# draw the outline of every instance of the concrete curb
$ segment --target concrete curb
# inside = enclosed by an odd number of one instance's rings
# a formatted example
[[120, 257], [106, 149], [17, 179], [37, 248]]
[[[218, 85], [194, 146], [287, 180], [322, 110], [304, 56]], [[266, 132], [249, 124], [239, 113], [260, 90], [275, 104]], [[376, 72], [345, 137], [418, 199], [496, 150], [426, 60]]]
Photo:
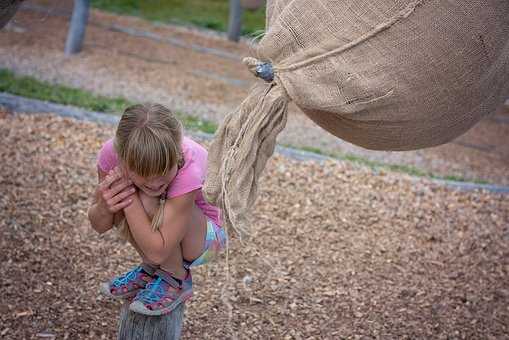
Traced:
[[97, 112], [90, 111], [76, 107], [48, 102], [35, 99], [31, 99], [2, 92], [0, 92], [0, 105], [14, 112], [31, 113], [54, 113], [62, 116], [74, 118], [78, 120], [82, 120], [91, 121], [99, 123], [117, 124], [119, 120], [118, 116], [111, 115]]
[[[54, 113], [66, 117], [82, 120], [113, 125], [117, 124], [119, 120], [119, 116], [90, 111], [72, 106], [57, 104], [35, 99], [31, 99], [2, 92], [0, 92], [0, 105], [14, 112], [27, 113]], [[509, 187], [491, 184], [482, 184], [467, 182], [463, 182], [435, 179], [430, 179], [435, 183], [466, 191], [481, 190], [502, 194], [509, 194]], [[276, 148], [276, 152], [294, 160], [303, 161], [312, 161], [323, 162], [329, 160], [338, 161], [338, 159], [288, 147], [278, 146]], [[197, 131], [189, 131], [190, 135], [199, 140], [204, 141], [211, 140], [214, 135]], [[420, 180], [420, 177], [414, 177]]]

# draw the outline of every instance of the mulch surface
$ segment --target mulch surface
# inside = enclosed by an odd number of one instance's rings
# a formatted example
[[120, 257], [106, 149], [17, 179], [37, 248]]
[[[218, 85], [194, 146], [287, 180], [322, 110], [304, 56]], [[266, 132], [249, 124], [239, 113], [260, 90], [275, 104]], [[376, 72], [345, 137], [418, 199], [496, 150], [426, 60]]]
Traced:
[[[260, 195], [253, 212], [251, 237], [241, 241], [231, 232], [228, 280], [225, 259], [193, 271], [195, 296], [187, 304], [183, 339], [410, 339], [508, 339], [509, 335], [509, 203], [506, 196], [480, 192], [461, 192], [396, 174], [377, 172], [340, 162], [325, 163], [297, 162], [277, 155], [269, 163], [261, 182]], [[98, 294], [99, 283], [129, 268], [138, 261], [134, 250], [119, 240], [115, 233], [96, 234], [89, 225], [86, 213], [96, 181], [95, 156], [102, 142], [113, 134], [113, 128], [49, 115], [0, 115], [0, 160], [2, 167], [0, 174], [0, 287], [2, 291], [0, 309], [0, 339], [115, 339], [120, 304]], [[229, 302], [223, 301], [222, 290], [229, 296]]]

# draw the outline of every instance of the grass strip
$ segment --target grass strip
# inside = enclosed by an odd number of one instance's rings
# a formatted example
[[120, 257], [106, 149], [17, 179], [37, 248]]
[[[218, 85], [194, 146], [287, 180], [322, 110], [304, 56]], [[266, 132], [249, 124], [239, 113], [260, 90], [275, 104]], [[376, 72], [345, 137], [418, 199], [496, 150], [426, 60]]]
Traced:
[[[386, 163], [370, 160], [363, 157], [351, 154], [342, 154], [331, 152], [325, 152], [319, 148], [304, 146], [299, 149], [309, 152], [341, 160], [347, 160], [347, 161], [369, 167], [373, 170], [389, 170], [393, 172], [404, 173], [412, 176], [419, 177], [460, 182], [469, 182], [479, 184], [490, 184], [487, 181], [478, 179], [469, 179], [461, 176], [451, 175], [441, 176], [428, 171], [424, 171], [412, 166], [407, 165]], [[295, 147], [288, 145], [288, 147]]]
[[[205, 1], [201, 0], [147, 0], [143, 1], [129, 0], [92, 0], [91, 5], [96, 8], [118, 14], [137, 16], [152, 21], [167, 23], [184, 24], [190, 24], [218, 31], [226, 32], [228, 24], [229, 4], [229, 0], [209, 0]], [[265, 8], [263, 7], [254, 11], [244, 11], [242, 21], [242, 35], [249, 35], [263, 31], [265, 26]]]
[[[0, 91], [29, 98], [41, 100], [59, 104], [74, 106], [93, 111], [119, 115], [129, 106], [135, 104], [124, 98], [118, 97], [114, 98], [96, 95], [84, 90], [61, 85], [57, 85], [35, 79], [35, 78], [27, 76], [19, 76], [6, 69], [0, 69]], [[176, 112], [177, 117], [181, 120], [186, 129], [196, 130], [208, 133], [214, 133], [217, 128], [216, 124], [212, 122], [179, 112]]]
[[60, 85], [56, 85], [40, 81], [32, 77], [26, 76], [19, 76], [6, 69], [0, 69], [0, 91], [29, 98], [37, 99], [60, 104], [76, 106], [97, 112], [116, 113], [121, 112], [132, 103], [122, 98], [111, 98], [94, 95], [89, 92], [80, 89], [72, 88]]

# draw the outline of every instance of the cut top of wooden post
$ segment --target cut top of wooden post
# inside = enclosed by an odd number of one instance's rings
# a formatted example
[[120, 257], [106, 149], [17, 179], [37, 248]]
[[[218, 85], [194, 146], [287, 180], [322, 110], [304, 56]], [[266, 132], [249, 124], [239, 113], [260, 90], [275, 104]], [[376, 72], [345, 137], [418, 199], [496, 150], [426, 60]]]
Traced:
[[128, 303], [124, 303], [120, 313], [118, 333], [118, 340], [179, 340], [181, 333], [182, 325], [184, 318], [185, 305], [183, 302], [178, 306], [169, 314], [161, 316], [148, 316], [130, 311]]

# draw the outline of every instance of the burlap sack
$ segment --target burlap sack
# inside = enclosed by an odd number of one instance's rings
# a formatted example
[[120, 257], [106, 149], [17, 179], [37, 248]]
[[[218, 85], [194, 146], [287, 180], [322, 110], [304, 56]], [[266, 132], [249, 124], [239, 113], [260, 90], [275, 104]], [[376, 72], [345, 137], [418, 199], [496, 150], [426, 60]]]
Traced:
[[[287, 101], [292, 100], [315, 122], [329, 132], [356, 145], [379, 150], [408, 150], [438, 145], [449, 141], [463, 133], [484, 116], [495, 111], [509, 94], [509, 0], [428, 0], [346, 0], [338, 1], [316, 0], [269, 0], [267, 4], [267, 32], [256, 48], [257, 60], [271, 62], [275, 77], [269, 84], [259, 83], [236, 111], [227, 117], [218, 131], [210, 148], [208, 178], [204, 189], [207, 200], [223, 208], [224, 219], [242, 229], [242, 219], [248, 208], [254, 203], [259, 175], [273, 152], [277, 135], [285, 126]], [[248, 66], [254, 69], [259, 61], [247, 59]]]

